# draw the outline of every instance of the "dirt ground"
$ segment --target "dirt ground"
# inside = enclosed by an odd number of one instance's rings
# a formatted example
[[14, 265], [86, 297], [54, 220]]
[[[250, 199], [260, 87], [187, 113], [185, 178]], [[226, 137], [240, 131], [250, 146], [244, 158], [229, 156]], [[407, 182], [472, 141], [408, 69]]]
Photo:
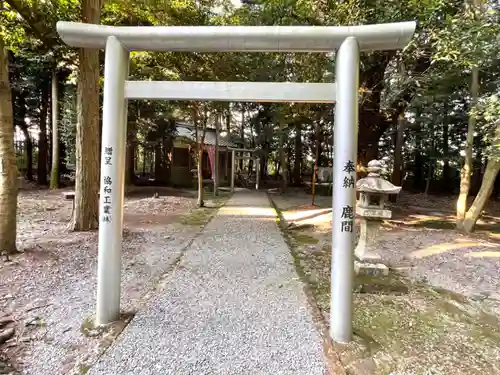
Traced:
[[[450, 374], [465, 375], [500, 374], [500, 203], [489, 202], [485, 215], [479, 223], [477, 233], [466, 235], [455, 232], [453, 219], [454, 197], [428, 197], [403, 193], [396, 204], [391, 204], [393, 219], [384, 223], [378, 245], [382, 259], [391, 269], [389, 277], [375, 277], [357, 276], [355, 280], [354, 319], [355, 339], [349, 346], [336, 346], [336, 352], [347, 374], [439, 375]], [[329, 319], [331, 249], [331, 197], [318, 197], [315, 208], [311, 206], [311, 196], [296, 191], [288, 196], [271, 195], [280, 212], [285, 234], [288, 238], [299, 271], [311, 290], [315, 306], [319, 308], [327, 326]]]
[[[0, 374], [34, 374], [38, 375], [83, 374], [88, 368], [88, 364], [97, 358], [102, 350], [123, 327], [124, 323], [115, 325], [104, 335], [88, 329], [95, 306], [97, 258], [97, 232], [70, 232], [67, 227], [72, 211], [72, 201], [62, 199], [62, 191], [30, 190], [21, 192], [18, 201], [18, 249], [22, 252], [6, 261], [0, 261], [0, 328], [7, 329], [13, 328], [15, 333], [0, 349]], [[125, 203], [122, 273], [122, 296], [121, 303], [125, 318], [129, 318], [161, 283], [162, 278], [182, 254], [182, 252], [215, 211], [209, 208], [200, 210], [195, 209], [195, 192], [180, 190], [144, 187], [128, 192]], [[221, 200], [210, 200], [211, 195], [206, 197], [208, 206], [215, 207]], [[158, 190], [159, 198], [152, 197]]]

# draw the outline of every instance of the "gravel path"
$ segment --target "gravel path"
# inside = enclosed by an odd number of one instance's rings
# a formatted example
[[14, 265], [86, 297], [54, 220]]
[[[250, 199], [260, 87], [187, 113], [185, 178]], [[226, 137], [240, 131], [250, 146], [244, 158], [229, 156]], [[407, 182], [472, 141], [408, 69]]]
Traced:
[[[71, 202], [61, 199], [60, 191], [23, 192], [19, 201], [18, 246], [24, 253], [13, 257], [11, 262], [0, 262], [0, 312], [12, 316], [16, 323], [16, 337], [5, 346], [11, 351], [22, 374], [31, 375], [70, 375], [83, 373], [87, 361], [92, 362], [98, 354], [100, 339], [85, 337], [80, 331], [81, 324], [95, 312], [95, 300], [97, 257], [97, 232], [68, 232], [66, 227], [71, 211]], [[122, 309], [128, 311], [136, 309], [141, 300], [154, 289], [155, 285], [201, 228], [197, 226], [184, 226], [177, 222], [174, 215], [186, 213], [196, 202], [191, 198], [165, 196], [155, 199], [148, 193], [146, 198], [127, 198], [125, 205], [125, 231], [123, 244]]]
[[152, 299], [146, 309], [138, 313], [130, 324], [96, 365], [90, 370], [89, 375], [208, 374], [295, 374], [324, 374], [326, 370], [321, 339], [314, 326], [302, 285], [295, 272], [290, 253], [274, 220], [274, 213], [264, 193], [238, 192], [206, 227], [204, 233], [194, 241], [169, 279], [164, 290]]

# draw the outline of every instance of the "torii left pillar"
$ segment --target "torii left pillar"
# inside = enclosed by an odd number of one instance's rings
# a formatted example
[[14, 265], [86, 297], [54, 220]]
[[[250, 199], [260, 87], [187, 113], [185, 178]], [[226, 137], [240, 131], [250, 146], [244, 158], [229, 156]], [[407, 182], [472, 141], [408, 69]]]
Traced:
[[120, 311], [121, 256], [122, 240], [126, 147], [127, 121], [127, 101], [125, 97], [125, 81], [128, 75], [129, 59], [129, 53], [115, 36], [110, 36], [106, 40], [103, 103], [103, 114], [101, 161], [98, 251], [98, 270], [96, 316], [95, 325], [104, 325], [119, 319]]

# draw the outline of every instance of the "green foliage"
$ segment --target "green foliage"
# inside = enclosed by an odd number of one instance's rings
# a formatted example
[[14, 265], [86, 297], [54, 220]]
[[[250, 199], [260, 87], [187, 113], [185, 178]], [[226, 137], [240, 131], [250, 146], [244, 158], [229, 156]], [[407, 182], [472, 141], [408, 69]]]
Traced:
[[483, 131], [483, 139], [487, 147], [485, 152], [489, 159], [500, 160], [500, 99], [497, 93], [489, 96], [481, 98], [473, 112], [473, 114], [477, 119]]
[[498, 41], [498, 37], [500, 30], [499, 19], [499, 13], [494, 9], [484, 6], [478, 7], [468, 6], [463, 8], [459, 14], [455, 17], [446, 17], [444, 29], [439, 33], [439, 37], [435, 43], [436, 52], [433, 57], [434, 62], [443, 61], [450, 67], [469, 68], [479, 66], [485, 66], [498, 56], [499, 48]]
[[7, 48], [15, 51], [22, 43], [26, 38], [26, 34], [24, 29], [19, 22], [17, 13], [11, 9], [7, 5], [0, 1], [0, 37], [2, 37]]
[[[479, 124], [475, 144], [475, 154], [483, 158], [494, 143], [493, 133], [498, 115], [496, 96], [500, 80], [499, 47], [499, 5], [495, 2], [484, 2], [482, 9], [476, 9], [459, 0], [355, 0], [341, 1], [291, 0], [260, 0], [254, 5], [233, 6], [230, 0], [187, 0], [183, 1], [149, 0], [140, 3], [127, 0], [105, 0], [103, 6], [101, 22], [108, 25], [355, 25], [414, 20], [418, 22], [415, 36], [405, 50], [365, 53], [361, 57], [361, 74], [360, 151], [369, 144], [377, 144], [380, 137], [382, 155], [392, 157], [394, 130], [397, 117], [403, 112], [413, 126], [406, 131], [404, 158], [407, 163], [414, 163], [417, 148], [424, 150], [423, 169], [430, 163], [439, 164], [444, 160], [454, 167], [460, 164], [468, 112], [475, 111]], [[58, 20], [79, 20], [80, 4], [79, 0], [7, 0], [0, 10], [0, 30], [15, 57], [16, 72], [11, 78], [17, 94], [26, 94], [27, 117], [35, 118], [39, 107], [39, 76], [49, 73], [56, 64], [62, 75], [61, 136], [66, 146], [69, 160], [73, 160], [76, 116], [75, 84], [77, 57], [75, 50], [63, 45], [56, 35], [55, 25]], [[131, 80], [194, 80], [332, 82], [335, 62], [334, 54], [290, 53], [163, 53], [133, 52], [130, 69]], [[316, 124], [321, 124], [323, 159], [325, 165], [331, 157], [328, 147], [332, 144], [333, 112], [327, 105], [231, 103], [231, 131], [239, 136], [243, 133], [247, 146], [260, 148], [264, 158], [277, 162], [280, 141], [291, 162], [298, 156], [311, 156], [315, 153]], [[202, 125], [213, 126], [217, 112], [228, 114], [227, 106], [216, 103], [197, 103], [137, 101], [129, 104], [129, 135], [141, 142], [149, 142], [161, 133], [171, 141], [175, 135], [168, 125], [168, 119], [193, 120], [194, 113]], [[481, 98], [476, 109], [471, 107], [469, 94], [469, 70], [477, 65], [481, 70]], [[295, 153], [296, 123], [301, 125], [302, 153]], [[241, 110], [245, 111], [244, 122], [240, 123]], [[15, 112], [19, 115], [22, 111], [17, 107]]]
[[60, 121], [59, 134], [61, 142], [65, 145], [66, 151], [66, 164], [76, 165], [75, 157], [76, 145], [75, 146], [76, 138], [77, 108], [76, 93], [76, 86], [72, 85], [66, 85], [64, 92], [60, 101]]

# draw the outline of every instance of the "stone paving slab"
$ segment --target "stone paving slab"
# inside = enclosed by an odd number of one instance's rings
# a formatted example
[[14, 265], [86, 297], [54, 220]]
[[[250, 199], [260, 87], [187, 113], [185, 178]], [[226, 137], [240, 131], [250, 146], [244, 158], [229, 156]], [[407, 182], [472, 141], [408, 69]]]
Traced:
[[152, 375], [217, 374], [324, 375], [326, 370], [321, 337], [315, 327], [301, 283], [295, 271], [290, 253], [275, 221], [275, 213], [264, 193], [241, 191], [235, 193], [187, 250], [178, 266], [172, 273], [164, 290], [150, 301], [147, 308], [139, 312], [113, 345], [90, 371], [88, 375]]

